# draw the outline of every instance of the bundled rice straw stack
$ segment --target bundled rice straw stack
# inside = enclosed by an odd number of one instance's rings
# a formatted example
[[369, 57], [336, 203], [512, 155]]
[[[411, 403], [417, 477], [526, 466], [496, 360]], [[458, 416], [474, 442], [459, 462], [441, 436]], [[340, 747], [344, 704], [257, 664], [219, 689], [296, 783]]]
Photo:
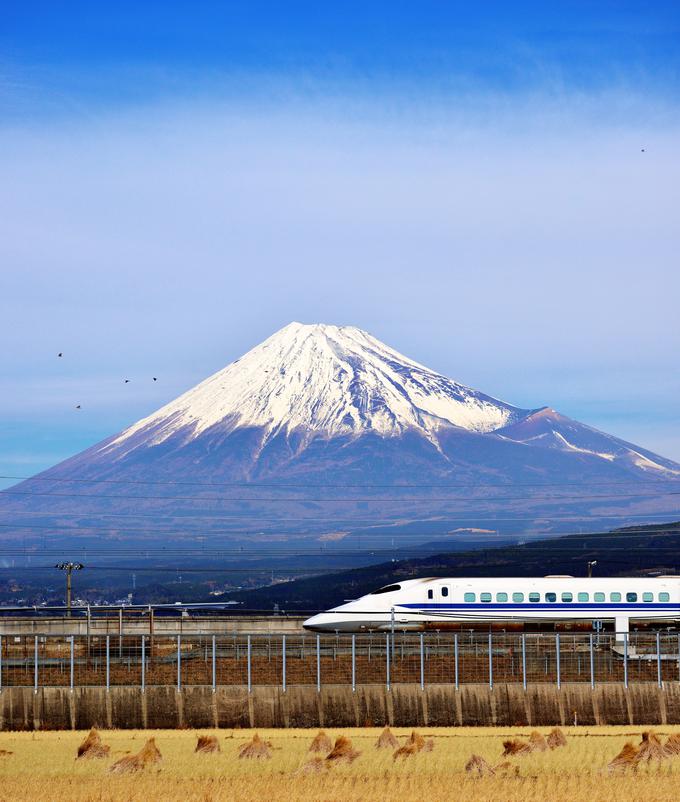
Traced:
[[197, 742], [195, 752], [203, 754], [218, 753], [222, 750], [216, 736], [213, 735], [205, 736], [198, 735], [197, 738]]
[[607, 769], [611, 773], [624, 771], [629, 768], [636, 768], [637, 762], [638, 748], [630, 742], [627, 742], [616, 757], [608, 764]]
[[637, 755], [636, 762], [647, 762], [665, 759], [666, 754], [659, 738], [653, 731], [642, 732], [642, 740], [639, 746]]
[[528, 740], [531, 751], [539, 751], [543, 752], [548, 750], [548, 745], [544, 736], [540, 733], [534, 730], [530, 735]]
[[320, 774], [328, 771], [331, 765], [323, 758], [318, 755], [314, 755], [297, 770], [296, 774], [301, 774], [305, 775], [314, 774]]
[[340, 764], [347, 763], [352, 763], [361, 753], [353, 748], [352, 741], [344, 736], [339, 736], [336, 740], [332, 750], [326, 758], [327, 762]]
[[321, 729], [312, 741], [308, 751], [311, 753], [323, 753], [328, 754], [332, 749], [332, 742], [328, 735]]
[[561, 729], [556, 727], [552, 729], [547, 738], [547, 745], [551, 750], [559, 747], [566, 746], [567, 742], [566, 736], [564, 734]]
[[503, 741], [503, 752], [502, 756], [524, 755], [528, 754], [533, 750], [530, 744], [520, 739], [511, 739]]
[[110, 752], [110, 747], [102, 742], [100, 735], [96, 728], [92, 727], [88, 735], [81, 743], [78, 748], [76, 759], [95, 759], [108, 757]]
[[467, 774], [471, 774], [478, 777], [489, 776], [495, 775], [495, 771], [483, 757], [473, 754], [465, 765], [465, 771]]
[[667, 756], [671, 757], [680, 754], [680, 734], [671, 734], [668, 738], [664, 746], [664, 752]]
[[132, 773], [142, 770], [148, 766], [156, 764], [162, 761], [162, 756], [155, 743], [155, 738], [150, 738], [136, 755], [127, 755], [121, 758], [110, 767], [109, 771], [116, 774], [125, 773]]
[[416, 754], [422, 751], [432, 751], [433, 743], [430, 746], [420, 734], [413, 730], [405, 744], [395, 751], [393, 758], [395, 760], [399, 758], [406, 758]]
[[259, 734], [256, 732], [251, 741], [243, 745], [239, 748], [238, 755], [239, 759], [271, 759], [271, 745], [267, 742], [260, 739]]
[[377, 740], [376, 744], [376, 748], [381, 749], [385, 748], [396, 749], [400, 744], [388, 726], [386, 726]]

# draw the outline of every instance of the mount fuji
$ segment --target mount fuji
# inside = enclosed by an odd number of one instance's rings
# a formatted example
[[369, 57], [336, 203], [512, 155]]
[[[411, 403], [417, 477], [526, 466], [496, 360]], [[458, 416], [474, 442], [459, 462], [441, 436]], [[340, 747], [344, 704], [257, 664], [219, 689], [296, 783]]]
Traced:
[[61, 537], [111, 542], [277, 542], [309, 539], [332, 544], [372, 531], [384, 535], [408, 532], [412, 542], [430, 540], [436, 535], [475, 537], [475, 531], [549, 534], [583, 528], [668, 519], [676, 512], [680, 465], [648, 451], [573, 420], [546, 406], [525, 410], [465, 386], [408, 358], [356, 327], [291, 323], [232, 363], [165, 406], [121, 432], [0, 495], [0, 509], [6, 518], [29, 526], [7, 531], [7, 538], [27, 537], [31, 524], [51, 522]]

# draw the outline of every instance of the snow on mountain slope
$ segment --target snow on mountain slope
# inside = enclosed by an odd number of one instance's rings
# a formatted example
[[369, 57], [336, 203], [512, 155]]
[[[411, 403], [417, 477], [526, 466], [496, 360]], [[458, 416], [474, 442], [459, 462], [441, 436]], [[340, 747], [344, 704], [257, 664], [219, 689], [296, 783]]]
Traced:
[[142, 419], [104, 447], [108, 450], [126, 451], [126, 442], [137, 445], [139, 432], [148, 432], [144, 445], [156, 445], [178, 435], [187, 442], [216, 427], [222, 436], [238, 428], [263, 428], [262, 448], [273, 435], [301, 430], [305, 441], [315, 437], [356, 436], [369, 432], [385, 437], [397, 437], [412, 429], [437, 446], [437, 432], [443, 427], [456, 427], [484, 434], [521, 420], [529, 413], [462, 385], [407, 358], [360, 329], [351, 326], [309, 325], [293, 322], [231, 364], [148, 417]]
[[620, 439], [573, 420], [548, 407], [544, 407], [531, 413], [521, 420], [497, 431], [496, 435], [505, 439], [532, 446], [554, 449], [564, 452], [585, 455], [654, 474], [680, 478], [680, 471], [677, 464]]

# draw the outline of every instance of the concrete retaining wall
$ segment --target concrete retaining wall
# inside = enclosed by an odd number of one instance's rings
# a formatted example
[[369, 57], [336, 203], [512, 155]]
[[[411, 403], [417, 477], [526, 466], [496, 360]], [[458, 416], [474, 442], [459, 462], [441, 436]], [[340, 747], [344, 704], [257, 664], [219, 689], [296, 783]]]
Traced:
[[313, 686], [290, 687], [285, 693], [279, 686], [255, 686], [251, 693], [241, 686], [218, 687], [214, 693], [209, 686], [188, 687], [180, 691], [170, 686], [150, 686], [143, 693], [139, 687], [85, 688], [40, 688], [6, 687], [0, 693], [0, 730], [85, 729], [93, 725], [109, 728], [202, 728], [383, 726], [475, 726], [603, 724], [680, 724], [680, 683], [631, 685], [627, 690], [620, 684], [603, 684], [592, 690], [586, 684], [565, 684], [559, 689], [551, 684], [531, 686], [525, 691], [520, 684], [500, 684], [491, 689], [486, 685], [464, 685], [457, 692], [452, 685], [430, 685], [423, 692], [419, 685], [397, 685], [390, 691], [379, 685], [358, 686], [354, 693], [348, 686], [324, 686], [319, 694]]

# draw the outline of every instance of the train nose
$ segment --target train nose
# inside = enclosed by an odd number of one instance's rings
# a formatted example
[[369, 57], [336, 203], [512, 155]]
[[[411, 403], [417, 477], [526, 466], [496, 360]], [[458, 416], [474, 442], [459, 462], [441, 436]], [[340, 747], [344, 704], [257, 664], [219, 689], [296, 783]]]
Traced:
[[336, 617], [328, 613], [322, 613], [311, 617], [303, 622], [303, 627], [308, 630], [321, 632], [334, 631], [337, 627]]

